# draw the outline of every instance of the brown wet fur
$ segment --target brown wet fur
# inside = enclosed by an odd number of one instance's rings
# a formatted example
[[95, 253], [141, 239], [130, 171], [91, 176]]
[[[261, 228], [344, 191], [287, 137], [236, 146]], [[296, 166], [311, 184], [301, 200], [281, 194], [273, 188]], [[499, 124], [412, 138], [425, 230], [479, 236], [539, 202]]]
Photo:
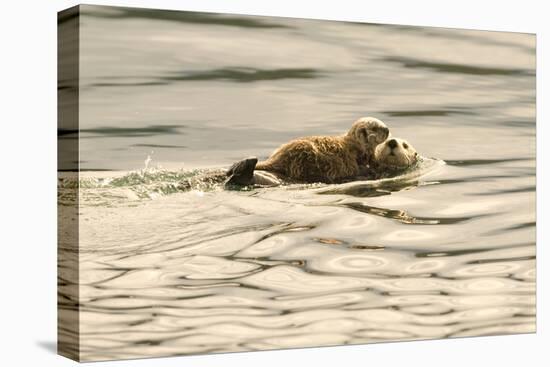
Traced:
[[353, 177], [361, 175], [374, 156], [374, 148], [388, 137], [389, 131], [386, 125], [381, 121], [372, 117], [362, 117], [353, 123], [352, 127], [346, 134], [339, 136], [312, 136], [297, 139], [283, 145], [274, 152], [267, 160], [256, 165], [256, 170], [264, 170], [281, 175], [291, 180], [303, 182], [314, 182], [335, 183]]
[[355, 121], [347, 133], [339, 136], [311, 136], [293, 140], [279, 147], [266, 161], [259, 162], [254, 169], [267, 171], [282, 176], [287, 180], [301, 182], [312, 182], [335, 183], [363, 174], [374, 156], [374, 150], [377, 145], [386, 140], [389, 135], [389, 130], [383, 122], [373, 117], [362, 117]]
[[256, 170], [265, 170], [278, 173], [295, 180], [307, 182], [334, 182], [349, 177], [358, 176], [360, 172], [360, 164], [366, 164], [366, 151], [356, 139], [347, 135], [342, 136], [314, 136], [297, 139], [283, 145], [273, 153], [269, 159], [256, 165]]

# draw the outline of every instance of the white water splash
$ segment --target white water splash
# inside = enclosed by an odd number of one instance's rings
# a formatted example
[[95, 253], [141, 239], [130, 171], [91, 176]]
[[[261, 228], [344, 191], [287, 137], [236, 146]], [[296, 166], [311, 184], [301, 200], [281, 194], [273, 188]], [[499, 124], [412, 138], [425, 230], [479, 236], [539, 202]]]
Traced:
[[154, 151], [151, 151], [151, 154], [146, 156], [148, 157], [146, 159], [144, 162], [144, 164], [145, 166], [143, 171], [145, 172], [149, 170], [149, 166], [152, 161], [151, 155], [153, 155], [154, 153]]

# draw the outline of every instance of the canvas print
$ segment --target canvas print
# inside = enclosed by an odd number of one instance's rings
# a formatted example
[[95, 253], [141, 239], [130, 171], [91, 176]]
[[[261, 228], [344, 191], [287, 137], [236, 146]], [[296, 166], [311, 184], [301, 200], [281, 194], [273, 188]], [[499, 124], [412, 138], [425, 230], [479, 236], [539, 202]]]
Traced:
[[535, 112], [536, 38], [534, 34], [178, 11], [84, 5], [59, 12], [58, 72], [58, 349], [60, 354], [79, 361], [90, 361], [280, 349], [526, 333], [536, 332], [536, 223]]

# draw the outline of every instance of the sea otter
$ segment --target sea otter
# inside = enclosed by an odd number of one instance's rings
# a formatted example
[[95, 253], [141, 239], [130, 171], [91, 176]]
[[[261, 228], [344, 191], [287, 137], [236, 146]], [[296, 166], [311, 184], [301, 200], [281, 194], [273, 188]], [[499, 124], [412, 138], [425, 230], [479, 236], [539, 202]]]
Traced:
[[[418, 158], [418, 154], [413, 146], [405, 140], [391, 137], [375, 147], [372, 158], [369, 161], [369, 165], [361, 166], [354, 176], [345, 176], [330, 182], [333, 183], [340, 183], [358, 180], [376, 179], [394, 176], [416, 164]], [[227, 179], [225, 183], [225, 187], [240, 186], [276, 186], [287, 183], [307, 183], [313, 181], [296, 179], [280, 173], [258, 168], [258, 160], [254, 156], [235, 163], [226, 172]], [[327, 182], [322, 180], [312, 182]]]
[[[189, 178], [181, 182], [178, 188], [182, 190], [197, 189], [201, 190], [223, 186], [228, 189], [250, 186], [255, 187], [270, 187], [288, 184], [298, 184], [307, 182], [296, 180], [274, 172], [256, 169], [258, 161], [257, 157], [250, 157], [235, 163], [226, 171], [222, 169], [211, 170]], [[352, 181], [375, 180], [397, 176], [415, 165], [419, 161], [419, 156], [414, 147], [408, 142], [402, 139], [391, 137], [376, 147], [370, 165], [361, 167], [359, 174], [354, 177], [347, 177], [335, 183], [343, 183]]]

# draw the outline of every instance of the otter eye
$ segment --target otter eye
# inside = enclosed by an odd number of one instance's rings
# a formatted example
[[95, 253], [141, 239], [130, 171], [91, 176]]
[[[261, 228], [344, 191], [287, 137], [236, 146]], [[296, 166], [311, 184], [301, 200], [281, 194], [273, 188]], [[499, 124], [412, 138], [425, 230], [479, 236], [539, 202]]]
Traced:
[[408, 144], [404, 143], [403, 146], [406, 150], [407, 149], [409, 148]]

